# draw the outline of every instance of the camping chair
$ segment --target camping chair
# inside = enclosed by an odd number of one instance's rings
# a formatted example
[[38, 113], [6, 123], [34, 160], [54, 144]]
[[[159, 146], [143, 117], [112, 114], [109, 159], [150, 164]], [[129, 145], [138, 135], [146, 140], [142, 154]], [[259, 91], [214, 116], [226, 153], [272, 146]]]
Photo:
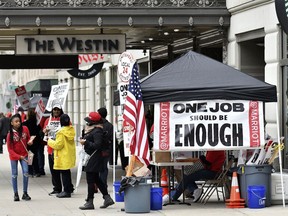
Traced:
[[[230, 159], [224, 168], [214, 179], [210, 180], [206, 180], [202, 187], [202, 188], [206, 187], [206, 189], [205, 191], [200, 198], [201, 203], [207, 204], [205, 203], [208, 201], [216, 190], [218, 201], [220, 201], [219, 192], [221, 192], [223, 196], [223, 200], [225, 200], [224, 186], [225, 187], [230, 188], [229, 181], [227, 174], [230, 168], [231, 168], [234, 161], [234, 159]], [[219, 190], [219, 187], [221, 187], [221, 190]]]

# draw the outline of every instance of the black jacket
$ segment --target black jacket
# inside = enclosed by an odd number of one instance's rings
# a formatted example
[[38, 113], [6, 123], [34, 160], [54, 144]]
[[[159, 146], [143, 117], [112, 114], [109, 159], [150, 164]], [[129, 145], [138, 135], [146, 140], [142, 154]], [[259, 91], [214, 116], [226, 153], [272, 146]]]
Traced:
[[[96, 127], [90, 132], [84, 135], [84, 139], [86, 139], [84, 147], [85, 152], [90, 155], [92, 155], [88, 162], [88, 163], [84, 169], [85, 172], [102, 172], [104, 169], [105, 164], [102, 156], [103, 145], [103, 129], [101, 128]], [[93, 155], [93, 153], [96, 149], [96, 151]]]
[[0, 120], [0, 136], [2, 136], [6, 138], [7, 135], [10, 127], [10, 120], [9, 118], [4, 116], [4, 118], [3, 116]]
[[113, 149], [113, 126], [108, 120], [104, 119], [103, 122], [103, 131], [105, 139], [105, 150], [103, 152], [103, 156], [108, 156], [112, 153]]

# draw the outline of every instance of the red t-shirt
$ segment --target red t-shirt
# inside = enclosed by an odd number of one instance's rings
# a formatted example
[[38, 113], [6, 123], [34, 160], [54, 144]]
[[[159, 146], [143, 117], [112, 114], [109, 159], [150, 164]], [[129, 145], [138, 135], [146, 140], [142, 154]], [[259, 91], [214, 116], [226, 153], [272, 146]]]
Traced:
[[212, 171], [218, 172], [222, 170], [222, 167], [224, 163], [225, 159], [225, 151], [207, 151], [206, 156], [206, 160], [212, 164], [210, 165], [208, 169]]
[[14, 132], [13, 137], [13, 142], [11, 142], [10, 137], [10, 131], [7, 135], [7, 147], [9, 154], [10, 160], [20, 160], [21, 156], [27, 157], [26, 156], [28, 155], [27, 150], [27, 142], [28, 142], [30, 138], [30, 134], [28, 128], [25, 126], [23, 126], [22, 136], [20, 139], [19, 134], [17, 131]]

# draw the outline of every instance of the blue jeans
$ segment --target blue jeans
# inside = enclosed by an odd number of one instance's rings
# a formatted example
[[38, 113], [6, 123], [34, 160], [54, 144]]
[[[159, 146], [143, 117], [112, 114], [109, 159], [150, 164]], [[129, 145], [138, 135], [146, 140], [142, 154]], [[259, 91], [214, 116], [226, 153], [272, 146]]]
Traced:
[[[18, 193], [18, 186], [17, 182], [18, 172], [18, 161], [19, 161], [22, 168], [23, 180], [23, 192], [27, 192], [28, 188], [28, 165], [26, 161], [22, 160], [11, 160], [12, 179], [12, 184], [14, 192], [14, 193]], [[28, 159], [26, 156], [26, 160]]]
[[184, 175], [184, 177], [182, 181], [178, 185], [174, 194], [172, 198], [172, 200], [177, 200], [185, 190], [186, 189], [188, 188], [192, 195], [194, 191], [194, 190], [198, 188], [197, 184], [194, 182], [197, 181], [205, 179], [212, 179], [216, 176], [217, 172], [212, 171], [203, 169], [196, 171], [196, 172], [189, 175]]

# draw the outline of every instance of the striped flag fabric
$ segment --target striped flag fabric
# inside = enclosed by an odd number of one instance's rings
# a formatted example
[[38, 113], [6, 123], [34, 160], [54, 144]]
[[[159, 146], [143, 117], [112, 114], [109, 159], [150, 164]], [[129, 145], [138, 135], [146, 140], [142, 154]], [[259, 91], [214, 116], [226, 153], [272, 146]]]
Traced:
[[150, 157], [147, 131], [146, 122], [144, 111], [144, 104], [142, 98], [142, 94], [139, 80], [139, 76], [138, 67], [137, 63], [134, 63], [131, 76], [129, 83], [128, 92], [124, 106], [124, 110], [123, 117], [126, 122], [130, 124], [131, 130], [132, 136], [131, 134], [130, 149], [131, 155], [134, 155], [138, 157], [140, 161], [144, 161], [149, 166]]

